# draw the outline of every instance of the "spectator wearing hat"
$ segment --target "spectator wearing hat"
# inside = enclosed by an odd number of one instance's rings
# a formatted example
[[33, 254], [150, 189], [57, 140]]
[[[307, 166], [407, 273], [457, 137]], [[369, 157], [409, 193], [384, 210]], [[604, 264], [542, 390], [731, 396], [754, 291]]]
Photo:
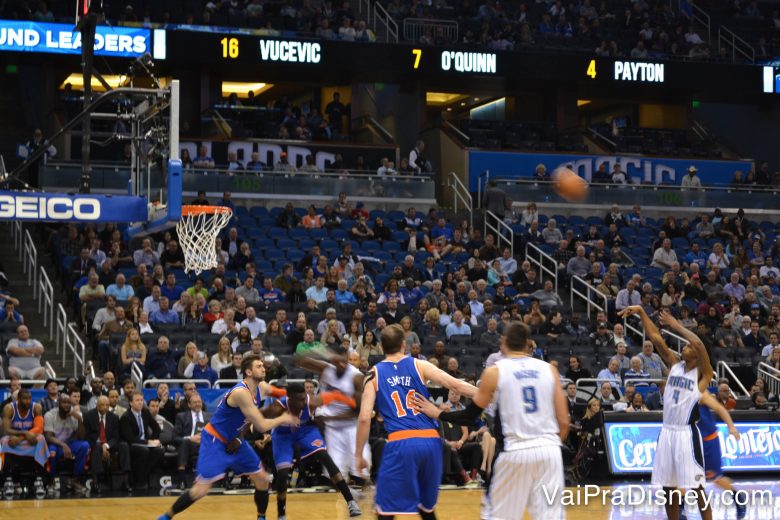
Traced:
[[356, 206], [351, 212], [351, 216], [353, 219], [357, 219], [362, 216], [364, 220], [369, 218], [369, 212], [365, 208], [364, 202], [357, 202]]
[[691, 165], [687, 170], [687, 175], [683, 177], [681, 184], [681, 188], [702, 188], [701, 179], [697, 175], [698, 170], [695, 166]]

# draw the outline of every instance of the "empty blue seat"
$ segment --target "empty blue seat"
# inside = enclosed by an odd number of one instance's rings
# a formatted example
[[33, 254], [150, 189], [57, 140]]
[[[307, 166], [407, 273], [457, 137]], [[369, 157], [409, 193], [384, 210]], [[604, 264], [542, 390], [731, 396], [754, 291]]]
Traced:
[[346, 230], [342, 229], [332, 229], [330, 232], [330, 237], [334, 240], [342, 241], [347, 239], [348, 237], [348, 233]]
[[304, 239], [298, 240], [298, 247], [302, 250], [307, 252], [315, 245], [315, 241], [307, 238], [308, 239]]
[[374, 220], [378, 217], [383, 219], [384, 221], [385, 217], [385, 213], [383, 210], [379, 209], [374, 209], [376, 210], [372, 210], [369, 214], [369, 219], [373, 221]]
[[392, 234], [392, 240], [400, 243], [403, 242], [409, 238], [409, 234], [407, 232], [403, 231], [393, 231]]
[[288, 238], [284, 238], [286, 239], [281, 239], [277, 240], [276, 245], [277, 248], [284, 250], [294, 249], [298, 247], [296, 241]]
[[276, 240], [287, 238], [288, 234], [287, 229], [278, 227], [272, 227], [268, 230], [267, 237]]
[[274, 248], [275, 246], [274, 241], [268, 238], [259, 238], [254, 240], [254, 247], [261, 250]]
[[335, 250], [339, 247], [337, 242], [333, 240], [329, 239], [325, 239], [321, 240], [320, 245], [321, 249], [326, 250]]
[[404, 221], [405, 217], [405, 213], [399, 210], [395, 210], [387, 213], [385, 219], [396, 223]]
[[321, 240], [327, 238], [327, 230], [320, 228], [315, 228], [317, 229], [313, 229], [309, 230], [309, 237], [313, 240]]
[[265, 258], [270, 261], [285, 260], [286, 256], [283, 250], [277, 249], [266, 249], [265, 252]]
[[396, 252], [401, 250], [399, 243], [394, 241], [385, 241], [382, 245], [382, 249], [385, 251], [392, 252]]
[[252, 207], [249, 211], [249, 214], [253, 217], [257, 218], [268, 217], [270, 216], [269, 210], [263, 206]]
[[304, 228], [297, 227], [289, 230], [288, 235], [291, 239], [298, 241], [302, 239], [306, 239], [309, 238], [308, 230]]
[[392, 261], [392, 256], [388, 252], [380, 250], [378, 250], [374, 252], [373, 256], [379, 260], [383, 262], [388, 262]]
[[381, 248], [379, 242], [372, 240], [367, 240], [363, 242], [361, 249], [369, 251], [372, 251], [377, 250]]

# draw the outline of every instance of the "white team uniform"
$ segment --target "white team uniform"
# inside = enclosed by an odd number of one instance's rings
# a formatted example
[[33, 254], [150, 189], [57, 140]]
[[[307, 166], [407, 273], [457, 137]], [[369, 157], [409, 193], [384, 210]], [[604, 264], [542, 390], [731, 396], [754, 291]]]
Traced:
[[[495, 398], [500, 416], [505, 450], [499, 454], [495, 463], [489, 493], [490, 513], [488, 517], [494, 520], [516, 520], [522, 518], [526, 507], [533, 520], [561, 520], [565, 518], [565, 511], [560, 500], [564, 485], [564, 473], [558, 424], [553, 404], [555, 387], [560, 382], [554, 379], [549, 363], [530, 357], [500, 359], [496, 364], [498, 368], [498, 380]], [[548, 504], [547, 496], [553, 497], [552, 504]]]
[[[325, 439], [327, 447], [327, 451], [345, 479], [348, 479], [349, 474], [368, 479], [370, 475], [368, 468], [360, 475], [354, 469], [354, 448], [356, 444], [357, 416], [353, 418], [328, 420], [325, 421]], [[355, 376], [362, 374], [353, 366], [348, 363], [344, 372], [339, 378], [334, 366], [330, 365], [323, 370], [319, 381], [325, 391], [335, 390], [354, 398], [355, 394], [354, 381]], [[338, 402], [334, 402], [326, 406], [319, 407], [316, 412], [317, 416], [326, 418], [343, 415], [353, 410], [345, 404]], [[365, 444], [363, 456], [366, 461], [371, 462], [371, 454], [369, 444]]]
[[705, 484], [703, 448], [700, 432], [696, 424], [699, 418], [698, 404], [701, 398], [698, 382], [698, 367], [686, 372], [685, 361], [680, 361], [670, 369], [664, 393], [663, 424], [658, 440], [655, 456], [651, 483], [657, 486], [688, 489], [695, 489]]

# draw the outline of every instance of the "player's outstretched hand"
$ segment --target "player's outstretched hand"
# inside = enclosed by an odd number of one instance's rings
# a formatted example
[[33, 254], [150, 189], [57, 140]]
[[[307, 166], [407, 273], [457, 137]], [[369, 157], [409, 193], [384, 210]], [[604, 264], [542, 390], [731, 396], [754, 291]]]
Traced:
[[729, 434], [735, 438], [736, 440], [740, 440], [740, 434], [736, 427], [729, 427]]
[[662, 309], [659, 314], [659, 323], [663, 326], [671, 328], [675, 328], [679, 324], [678, 322], [667, 309]]
[[625, 318], [634, 315], [640, 314], [643, 310], [641, 306], [637, 305], [633, 305], [624, 308], [624, 309], [618, 312], [618, 316]]
[[421, 412], [428, 416], [435, 419], [439, 417], [441, 410], [434, 404], [419, 394], [415, 393], [412, 402], [413, 408], [419, 412]]

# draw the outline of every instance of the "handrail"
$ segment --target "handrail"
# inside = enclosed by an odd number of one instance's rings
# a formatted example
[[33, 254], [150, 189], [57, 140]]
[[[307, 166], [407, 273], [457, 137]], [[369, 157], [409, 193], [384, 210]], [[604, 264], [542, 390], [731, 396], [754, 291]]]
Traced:
[[38, 273], [37, 269], [38, 263], [38, 253], [33, 240], [28, 230], [25, 230], [24, 235], [24, 248], [23, 271], [27, 276], [27, 284], [33, 288], [33, 299], [37, 299], [38, 296], [35, 290], [37, 283]]
[[140, 386], [143, 381], [143, 373], [137, 364], [133, 363], [131, 367], [131, 378], [133, 382], [136, 386]]
[[458, 202], [459, 200], [468, 211], [469, 213], [469, 225], [473, 228], [473, 198], [468, 189], [458, 177], [455, 172], [449, 172], [447, 186], [452, 188], [454, 196], [454, 210], [458, 212]]
[[[740, 380], [734, 373], [729, 365], [723, 361], [719, 361], [716, 366], [716, 372], [718, 376], [718, 379], [725, 377], [734, 382], [743, 395], [749, 397], [750, 393], [745, 387]], [[761, 371], [761, 365], [765, 363], [759, 363], [758, 369], [760, 377]], [[729, 387], [733, 395], [734, 393], [731, 389], [731, 383]]]
[[37, 294], [38, 304], [38, 312], [42, 313], [44, 328], [48, 325], [49, 331], [48, 335], [50, 340], [54, 340], [54, 291], [53, 286], [46, 271], [43, 266], [40, 266], [40, 274]]
[[[28, 379], [23, 379], [18, 382], [22, 385], [39, 385], [42, 387], [46, 382], [46, 380]], [[9, 379], [0, 379], [0, 386], [6, 386], [10, 384], [11, 380]]]
[[614, 148], [617, 147], [617, 143], [614, 141], [605, 136], [593, 128], [589, 127], [587, 129], [590, 133], [609, 144], [610, 145]]
[[381, 133], [383, 138], [387, 141], [391, 143], [395, 142], [394, 136], [380, 123], [373, 116], [369, 116], [368, 121], [378, 129], [379, 133]]
[[55, 320], [56, 324], [55, 331], [55, 346], [56, 354], [59, 354], [61, 350], [63, 354], [63, 364], [65, 359], [65, 342], [66, 340], [68, 320], [67, 312], [61, 303], [57, 303], [58, 306]]
[[626, 386], [632, 383], [635, 387], [638, 386], [642, 386], [645, 384], [655, 383], [657, 385], [658, 383], [665, 382], [667, 378], [627, 378], [623, 380], [623, 385]]
[[[551, 256], [547, 254], [535, 245], [530, 242], [526, 244], [526, 258], [532, 265], [536, 265], [538, 267], [540, 283], [541, 282], [545, 273], [551, 277], [554, 285], [556, 293], [558, 289], [558, 264]], [[545, 262], [550, 263], [553, 267], [552, 269], [544, 265]], [[529, 253], [534, 253], [538, 255], [538, 259], [530, 255]]]
[[380, 3], [378, 1], [374, 2], [373, 23], [375, 35], [379, 35], [376, 27], [378, 21], [382, 23], [385, 29], [385, 42], [390, 43], [398, 43], [398, 25]]
[[[702, 186], [702, 191], [723, 191], [727, 193], [737, 192], [758, 193], [778, 193], [778, 188], [769, 185], [765, 186], [758, 185], [734, 186], [727, 184], [708, 183]], [[657, 191], [661, 189], [673, 190], [680, 191], [680, 185], [672, 184], [631, 184], [630, 186], [620, 185], [616, 185], [610, 182], [602, 182], [590, 180], [591, 188], [620, 189], [630, 188], [633, 191], [639, 192], [644, 190], [649, 191]], [[549, 180], [541, 180], [533, 178], [529, 175], [522, 177], [494, 177], [495, 182], [504, 185], [516, 185], [529, 188], [537, 188], [541, 186], [547, 186], [552, 187], [555, 181]], [[516, 201], [514, 204], [522, 204]], [[626, 154], [620, 154], [621, 157]], [[487, 185], [486, 181], [483, 185]]]
[[212, 386], [210, 381], [206, 379], [160, 379], [152, 378], [144, 381], [143, 386], [144, 388], [153, 386], [161, 383], [172, 384], [170, 383], [177, 384], [191, 383], [200, 384], [204, 384], [211, 388]]
[[[222, 384], [226, 384], [231, 386], [236, 384], [242, 380], [239, 379], [219, 379], [215, 381], [211, 388], [217, 389], [222, 388]], [[319, 381], [315, 379], [311, 380], [315, 387], [315, 393], [319, 392]], [[306, 380], [302, 379], [286, 379], [288, 384], [293, 382], [302, 383]], [[268, 382], [270, 385], [274, 385], [279, 379], [275, 379]]]
[[641, 340], [643, 344], [645, 340], [645, 333], [644, 328], [640, 326], [636, 326], [629, 321], [628, 316], [626, 316], [623, 321], [624, 333], [632, 332], [636, 335], [641, 336], [642, 340]]
[[690, 342], [683, 337], [672, 332], [666, 329], [661, 329], [660, 332], [667, 335], [676, 340], [677, 348], [677, 352], [681, 354], [682, 348]]
[[757, 368], [758, 376], [764, 378], [768, 392], [776, 396], [780, 393], [780, 370], [779, 370], [764, 362], [760, 362]]
[[[729, 45], [731, 47], [732, 59], [732, 63], [736, 62], [736, 57], [737, 53], [740, 54], [752, 64], [755, 64], [755, 48], [742, 38], [725, 26], [721, 25], [718, 30], [718, 44], [724, 43]], [[742, 48], [738, 47], [737, 42], [741, 44]]]
[[[487, 231], [493, 231], [497, 237], [496, 244], [500, 251], [502, 242], [503, 241], [508, 242], [508, 246], [510, 249], [512, 255], [514, 258], [514, 230], [490, 210], [485, 210], [485, 217], [483, 221], [483, 236], [487, 236]], [[502, 227], [507, 231], [508, 237], [500, 231]], [[488, 217], [497, 224], [495, 225], [487, 221], [489, 221]], [[492, 259], [485, 259], [485, 261], [492, 261]]]
[[11, 233], [13, 238], [15, 250], [20, 254], [19, 258], [21, 261], [22, 249], [23, 234], [22, 221], [16, 221], [11, 223]]
[[451, 121], [444, 120], [443, 123], [445, 126], [457, 134], [459, 138], [460, 138], [465, 142], [470, 142], [471, 140], [470, 136], [469, 136], [450, 122]]
[[[85, 345], [79, 334], [75, 324], [69, 323], [67, 327], [65, 346], [73, 353], [73, 376], [76, 377], [83, 373], [84, 366], [86, 362], [86, 350]], [[65, 365], [66, 349], [63, 353], [63, 366]]]
[[[600, 292], [592, 285], [577, 275], [571, 277], [570, 286], [570, 305], [573, 309], [575, 294], [586, 301], [587, 309], [587, 316], [590, 317], [591, 309], [591, 305], [600, 311], [608, 312], [608, 297], [604, 294]], [[588, 294], [583, 293], [573, 287], [575, 286], [575, 282], [583, 285], [586, 287]], [[597, 300], [603, 300], [603, 305], [599, 305]], [[591, 298], [589, 294], [594, 294], [596, 298]]]
[[56, 379], [57, 377], [56, 373], [54, 369], [51, 364], [47, 361], [45, 363], [45, 367], [47, 378], [52, 379]]
[[[711, 35], [711, 18], [709, 14], [700, 7], [692, 2], [687, 3], [692, 7], [691, 20], [698, 23], [706, 28], [707, 32], [707, 43], [709, 44], [712, 38]], [[678, 12], [679, 10], [679, 6], [680, 0], [678, 0]]]
[[442, 29], [442, 36], [450, 43], [457, 43], [459, 35], [459, 26], [457, 21], [451, 20], [432, 19], [422, 18], [405, 18], [403, 21], [403, 39], [409, 41], [418, 42], [429, 28], [434, 32], [438, 29]]
[[[477, 184], [477, 208], [482, 208], [482, 186], [487, 187], [490, 177], [490, 170], [486, 170], [478, 175]], [[482, 178], [486, 177], [483, 185]]]

